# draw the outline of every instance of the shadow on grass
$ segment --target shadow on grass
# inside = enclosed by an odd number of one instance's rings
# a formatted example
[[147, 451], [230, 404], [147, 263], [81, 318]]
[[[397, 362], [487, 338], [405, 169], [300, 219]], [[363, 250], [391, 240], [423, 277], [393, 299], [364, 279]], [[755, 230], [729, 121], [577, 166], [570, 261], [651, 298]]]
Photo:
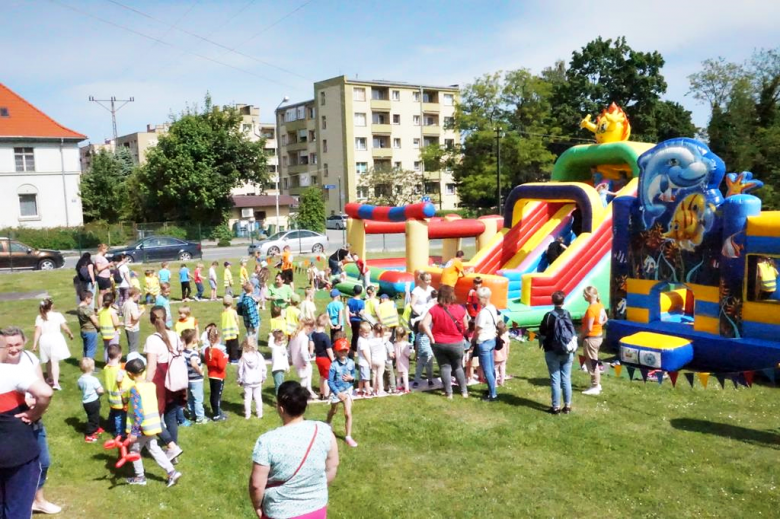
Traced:
[[780, 435], [774, 432], [751, 429], [734, 425], [703, 420], [687, 418], [677, 418], [670, 420], [670, 424], [676, 429], [687, 431], [713, 435], [745, 442], [753, 444], [762, 444], [780, 448]]
[[524, 381], [531, 385], [539, 387], [550, 387], [550, 378], [541, 378], [521, 377], [519, 376], [514, 378], [515, 380]]
[[526, 407], [534, 410], [547, 412], [549, 406], [543, 404], [539, 402], [521, 397], [508, 393], [499, 393], [499, 402], [509, 404], [509, 405]]
[[64, 422], [71, 427], [79, 434], [85, 434], [85, 422], [80, 419], [75, 417], [76, 416], [72, 416], [65, 419]]

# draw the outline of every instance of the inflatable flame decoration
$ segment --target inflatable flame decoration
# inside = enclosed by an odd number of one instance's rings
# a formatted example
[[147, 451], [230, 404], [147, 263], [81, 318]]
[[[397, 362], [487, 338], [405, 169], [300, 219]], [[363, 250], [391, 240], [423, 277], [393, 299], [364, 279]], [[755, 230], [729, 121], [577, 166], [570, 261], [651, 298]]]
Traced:
[[580, 126], [594, 133], [597, 144], [625, 141], [629, 139], [631, 129], [629, 121], [624, 111], [613, 102], [608, 109], [602, 110], [601, 114], [596, 118], [595, 125], [591, 120], [591, 115], [589, 114], [581, 121]]

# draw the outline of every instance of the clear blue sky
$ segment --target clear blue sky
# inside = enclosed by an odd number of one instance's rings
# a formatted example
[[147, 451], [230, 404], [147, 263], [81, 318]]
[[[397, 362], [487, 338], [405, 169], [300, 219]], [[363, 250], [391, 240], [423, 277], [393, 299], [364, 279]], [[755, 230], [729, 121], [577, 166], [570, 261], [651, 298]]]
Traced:
[[[694, 112], [694, 122], [701, 127], [707, 123], [708, 110], [686, 95], [689, 76], [705, 58], [721, 56], [741, 63], [756, 49], [780, 46], [780, 1], [705, 1], [554, 1], [390, 0], [357, 2], [330, 0], [116, 0], [143, 13], [133, 12], [107, 0], [1, 0], [5, 26], [0, 35], [0, 48], [4, 49], [1, 81], [65, 125], [85, 134], [95, 143], [111, 135], [110, 114], [87, 100], [90, 95], [100, 98], [134, 96], [136, 100], [118, 113], [119, 134], [142, 130], [149, 123], [162, 123], [189, 104], [200, 103], [207, 89], [217, 104], [244, 103], [260, 106], [262, 120], [273, 121], [272, 111], [286, 94], [294, 101], [312, 98], [312, 82], [343, 74], [366, 79], [387, 79], [430, 84], [465, 84], [487, 72], [525, 67], [537, 72], [557, 59], [569, 60], [571, 52], [596, 37], [626, 36], [633, 49], [661, 51], [666, 60], [667, 98], [681, 103]], [[156, 42], [88, 16], [95, 16], [165, 42]], [[225, 48], [201, 40], [192, 34], [209, 38]], [[234, 48], [247, 56], [226, 50]]]

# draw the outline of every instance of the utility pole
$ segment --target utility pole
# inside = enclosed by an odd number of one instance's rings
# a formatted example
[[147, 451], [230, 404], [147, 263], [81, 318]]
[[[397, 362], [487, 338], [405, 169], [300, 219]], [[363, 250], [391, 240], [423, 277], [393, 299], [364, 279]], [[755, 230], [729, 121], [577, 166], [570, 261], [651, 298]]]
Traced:
[[[113, 137], [115, 144], [118, 136], [117, 130], [116, 113], [127, 104], [134, 101], [134, 97], [130, 97], [129, 99], [118, 99], [113, 96], [109, 99], [95, 99], [93, 95], [89, 97], [89, 102], [95, 102], [111, 113], [112, 117]], [[122, 103], [117, 108], [116, 103]], [[110, 103], [109, 107], [103, 103]]]
[[497, 210], [500, 215], [501, 212], [501, 165], [500, 142], [501, 137], [502, 139], [503, 133], [500, 127], [495, 127], [496, 139], [496, 149], [497, 171]]

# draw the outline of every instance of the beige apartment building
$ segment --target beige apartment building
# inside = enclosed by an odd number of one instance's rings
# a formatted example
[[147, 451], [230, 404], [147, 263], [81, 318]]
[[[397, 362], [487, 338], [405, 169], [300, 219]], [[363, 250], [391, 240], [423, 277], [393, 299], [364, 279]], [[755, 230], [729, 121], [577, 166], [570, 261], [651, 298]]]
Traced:
[[458, 205], [456, 187], [450, 171], [425, 171], [420, 156], [420, 149], [431, 144], [453, 145], [459, 142], [459, 133], [449, 127], [458, 97], [458, 86], [431, 86], [385, 81], [364, 81], [341, 76], [313, 84], [315, 99], [279, 108], [276, 115], [280, 126], [281, 192], [297, 195], [308, 186], [319, 186], [326, 190], [327, 209], [329, 214], [342, 212], [344, 203], [365, 200], [369, 197], [369, 186], [360, 186], [359, 176], [372, 168], [402, 169], [423, 172], [425, 181], [420, 190], [420, 198], [427, 196], [441, 209], [455, 209]]

